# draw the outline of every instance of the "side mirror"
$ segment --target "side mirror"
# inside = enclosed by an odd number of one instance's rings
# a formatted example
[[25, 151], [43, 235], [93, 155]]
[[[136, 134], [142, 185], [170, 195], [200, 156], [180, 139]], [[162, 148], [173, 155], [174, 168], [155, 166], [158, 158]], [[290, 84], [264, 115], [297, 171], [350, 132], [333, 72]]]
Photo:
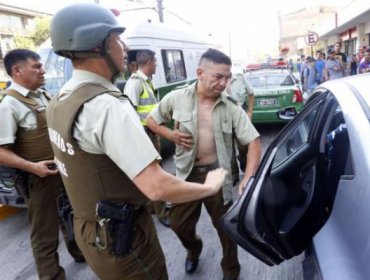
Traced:
[[287, 107], [282, 109], [277, 112], [278, 118], [282, 120], [290, 120], [294, 118], [297, 114], [295, 107]]

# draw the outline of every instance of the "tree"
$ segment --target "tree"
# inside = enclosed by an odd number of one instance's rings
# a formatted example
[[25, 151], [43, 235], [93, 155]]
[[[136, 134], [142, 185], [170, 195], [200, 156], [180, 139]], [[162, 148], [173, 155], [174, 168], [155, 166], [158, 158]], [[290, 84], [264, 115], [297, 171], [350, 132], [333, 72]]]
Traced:
[[50, 35], [49, 29], [51, 18], [49, 17], [37, 17], [39, 18], [35, 18], [35, 26], [28, 36], [24, 36], [18, 35], [14, 36], [14, 40], [16, 48], [25, 48], [29, 49], [34, 50], [47, 40]]

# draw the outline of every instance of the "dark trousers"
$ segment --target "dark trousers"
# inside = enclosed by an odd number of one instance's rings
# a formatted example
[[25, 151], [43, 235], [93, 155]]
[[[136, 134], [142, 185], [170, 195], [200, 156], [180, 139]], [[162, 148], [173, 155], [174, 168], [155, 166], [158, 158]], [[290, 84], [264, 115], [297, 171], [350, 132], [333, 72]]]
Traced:
[[[213, 224], [216, 229], [222, 245], [223, 253], [223, 257], [221, 262], [221, 266], [225, 277], [236, 278], [239, 274], [240, 270], [240, 266], [237, 255], [237, 246], [225, 233], [220, 226], [219, 219], [226, 212], [229, 207], [228, 205], [224, 205], [222, 190], [215, 195], [199, 200], [187, 203], [177, 204], [173, 204], [170, 213], [171, 227], [182, 243], [184, 247], [188, 250], [188, 254], [187, 258], [191, 260], [198, 258], [201, 252], [202, 244], [200, 239], [196, 235], [196, 225], [200, 218], [202, 202], [211, 218]], [[186, 181], [193, 182], [203, 183], [205, 179], [207, 172], [199, 173], [193, 170]]]
[[110, 252], [110, 248], [104, 250], [100, 250], [94, 245], [96, 234], [96, 221], [85, 221], [76, 217], [74, 220], [74, 228], [76, 241], [84, 255], [87, 263], [101, 280], [119, 280], [123, 279], [138, 280], [164, 280], [168, 279], [164, 256], [162, 249], [159, 242], [153, 221], [148, 211], [145, 210], [137, 216], [135, 224], [135, 235], [132, 247], [134, 251], [123, 257], [114, 255]]
[[31, 226], [31, 245], [38, 275], [40, 280], [57, 279], [65, 279], [64, 269], [59, 264], [59, 259], [57, 251], [59, 240], [58, 241], [59, 225], [56, 200], [61, 186], [61, 180], [59, 176], [51, 176], [44, 178], [40, 178], [35, 176], [31, 184], [29, 192], [30, 197], [27, 201], [28, 209], [28, 216]]

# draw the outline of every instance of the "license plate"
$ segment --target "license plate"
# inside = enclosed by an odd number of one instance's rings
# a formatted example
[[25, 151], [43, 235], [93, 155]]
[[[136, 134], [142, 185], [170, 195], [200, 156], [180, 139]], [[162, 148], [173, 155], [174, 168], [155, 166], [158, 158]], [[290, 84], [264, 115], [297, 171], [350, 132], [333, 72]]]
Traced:
[[276, 98], [273, 98], [269, 99], [258, 99], [257, 101], [259, 106], [273, 106], [277, 104], [277, 100]]

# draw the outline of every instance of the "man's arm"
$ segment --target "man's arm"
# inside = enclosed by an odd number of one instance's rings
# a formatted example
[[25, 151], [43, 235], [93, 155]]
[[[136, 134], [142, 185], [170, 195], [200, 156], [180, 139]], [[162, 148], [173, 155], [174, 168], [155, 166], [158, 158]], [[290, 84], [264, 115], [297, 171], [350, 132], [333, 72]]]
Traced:
[[140, 96], [143, 90], [142, 86], [140, 82], [139, 78], [130, 77], [130, 78], [127, 82], [124, 88], [124, 94], [128, 96], [135, 108], [138, 106], [140, 98]]
[[168, 173], [162, 169], [158, 163], [155, 161], [149, 165], [133, 179], [133, 181], [143, 194], [153, 201], [166, 201], [176, 203], [181, 203], [203, 198], [217, 193], [220, 189], [227, 173], [225, 169], [219, 168], [208, 173], [205, 182], [202, 184], [183, 181]]
[[243, 191], [250, 177], [255, 174], [256, 171], [259, 165], [261, 157], [261, 148], [260, 139], [256, 138], [248, 144], [247, 161], [246, 170], [245, 168], [244, 176], [239, 185], [239, 193], [240, 195]]
[[250, 120], [252, 120], [253, 113], [254, 103], [254, 98], [255, 100], [254, 92], [253, 94], [249, 94], [248, 97], [248, 109], [247, 114]]
[[193, 139], [191, 134], [180, 132], [178, 129], [178, 124], [175, 123], [175, 127], [174, 130], [172, 130], [163, 124], [158, 124], [154, 119], [152, 116], [148, 115], [147, 120], [146, 118], [147, 124], [147, 126], [156, 134], [176, 144], [181, 146], [185, 149], [191, 149], [193, 145]]
[[48, 160], [36, 162], [32, 162], [24, 159], [25, 158], [20, 157], [12, 151], [9, 147], [1, 146], [0, 149], [0, 165], [8, 167], [20, 169], [31, 173], [35, 174], [40, 177], [45, 177], [57, 174], [59, 170], [50, 170], [47, 165], [55, 162], [52, 160]]

